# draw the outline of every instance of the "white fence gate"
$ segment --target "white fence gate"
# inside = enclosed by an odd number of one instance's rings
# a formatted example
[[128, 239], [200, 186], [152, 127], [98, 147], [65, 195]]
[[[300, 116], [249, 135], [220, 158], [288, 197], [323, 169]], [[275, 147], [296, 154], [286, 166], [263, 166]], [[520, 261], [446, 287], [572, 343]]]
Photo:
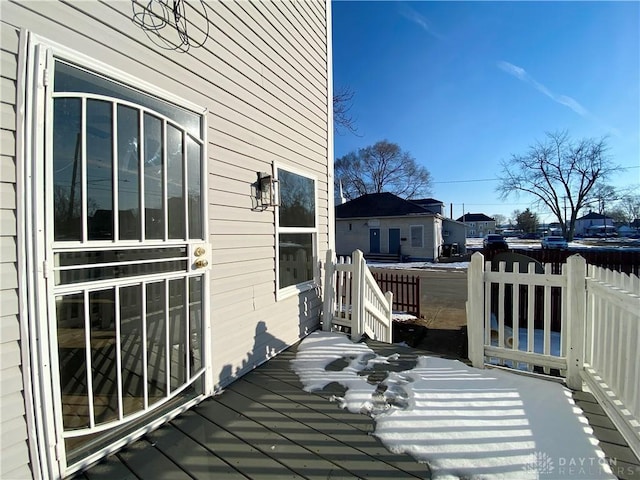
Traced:
[[[468, 327], [469, 357], [475, 367], [483, 368], [485, 363], [505, 365], [531, 371], [535, 366], [542, 367], [547, 374], [550, 368], [558, 369], [570, 388], [581, 390], [584, 381], [623, 435], [636, 455], [640, 456], [640, 315], [640, 282], [637, 276], [623, 274], [587, 265], [582, 257], [575, 255], [568, 259], [560, 274], [552, 274], [548, 264], [543, 273], [535, 273], [535, 262], [522, 267], [516, 262], [508, 272], [505, 262], [499, 262], [497, 271], [492, 271], [490, 262], [485, 263], [482, 254], [476, 253], [472, 257], [468, 272], [467, 323]], [[560, 329], [551, 330], [553, 296], [560, 301]], [[505, 321], [509, 316], [511, 321], [509, 326]]]
[[351, 338], [357, 341], [365, 334], [371, 338], [385, 342], [392, 343], [392, 314], [393, 296], [391, 292], [383, 294], [372, 275], [360, 250], [355, 250], [351, 257], [340, 257], [337, 261], [334, 257], [333, 252], [329, 250], [326, 257], [325, 270], [323, 324], [323, 329], [328, 331], [336, 327], [347, 327], [351, 329]]

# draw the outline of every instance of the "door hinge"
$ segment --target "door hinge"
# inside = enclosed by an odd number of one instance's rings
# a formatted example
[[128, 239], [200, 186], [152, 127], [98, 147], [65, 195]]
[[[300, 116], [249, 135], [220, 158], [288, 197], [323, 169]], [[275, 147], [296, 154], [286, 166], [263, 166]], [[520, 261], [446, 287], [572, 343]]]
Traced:
[[49, 84], [49, 71], [48, 69], [44, 69], [43, 72], [43, 86], [47, 87]]
[[50, 271], [49, 262], [45, 260], [44, 260], [42, 265], [43, 269], [43, 275], [45, 279], [48, 279], [50, 275]]

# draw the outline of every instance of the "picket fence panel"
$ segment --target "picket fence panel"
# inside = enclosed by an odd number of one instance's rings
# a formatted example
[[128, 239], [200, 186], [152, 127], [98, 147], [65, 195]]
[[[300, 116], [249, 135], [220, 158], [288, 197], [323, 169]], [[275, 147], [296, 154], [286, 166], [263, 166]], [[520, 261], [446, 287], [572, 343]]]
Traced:
[[637, 275], [626, 274], [595, 266], [589, 266], [587, 270], [586, 287], [587, 292], [584, 371], [583, 376], [586, 384], [625, 438], [636, 455], [640, 457], [640, 281]]
[[[590, 265], [579, 255], [570, 256], [559, 272], [547, 264], [543, 273], [536, 273], [532, 262], [525, 268], [515, 263], [508, 270], [505, 263], [500, 261], [497, 271], [493, 271], [491, 262], [484, 262], [483, 254], [477, 253], [472, 256], [468, 272], [467, 318], [469, 346], [469, 358], [475, 367], [484, 368], [486, 363], [510, 366], [530, 371], [541, 366], [545, 374], [557, 368], [570, 388], [581, 390], [584, 382], [594, 395], [623, 435], [636, 455], [640, 456], [640, 309], [640, 282], [637, 276]], [[560, 327], [552, 327], [552, 301], [560, 301]], [[542, 312], [542, 329], [535, 312]], [[542, 301], [535, 289], [543, 291]], [[538, 304], [541, 300], [543, 304], [541, 310]]]
[[334, 258], [333, 252], [328, 250], [325, 265], [324, 303], [323, 316], [323, 329], [329, 331], [337, 327], [350, 327], [351, 339], [358, 340], [365, 334], [374, 339], [390, 343], [392, 342], [392, 327], [393, 295], [388, 291], [385, 295], [379, 288], [367, 265], [362, 252], [358, 250], [354, 251], [351, 258], [347, 257]]

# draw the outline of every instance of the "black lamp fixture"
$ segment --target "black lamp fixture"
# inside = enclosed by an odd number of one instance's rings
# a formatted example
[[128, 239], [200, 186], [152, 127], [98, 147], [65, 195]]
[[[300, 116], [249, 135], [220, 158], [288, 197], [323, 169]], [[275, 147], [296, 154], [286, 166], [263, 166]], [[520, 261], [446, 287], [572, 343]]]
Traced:
[[266, 172], [257, 172], [256, 193], [256, 198], [258, 206], [263, 209], [273, 206], [279, 205], [276, 185], [278, 181], [270, 174]]

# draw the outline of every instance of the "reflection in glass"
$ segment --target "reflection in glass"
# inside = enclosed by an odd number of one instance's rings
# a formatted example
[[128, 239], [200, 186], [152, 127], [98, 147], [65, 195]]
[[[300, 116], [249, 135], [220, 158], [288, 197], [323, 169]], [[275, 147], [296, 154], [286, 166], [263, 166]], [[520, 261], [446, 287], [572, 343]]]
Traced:
[[141, 236], [140, 219], [140, 196], [139, 183], [140, 179], [139, 138], [139, 114], [137, 110], [119, 104], [117, 111], [118, 145], [118, 198], [119, 220], [119, 236], [121, 240], [139, 240]]
[[187, 253], [187, 248], [181, 245], [176, 247], [162, 248], [154, 247], [134, 249], [102, 250], [90, 250], [66, 252], [63, 251], [55, 254], [56, 262], [56, 266], [64, 266], [94, 264], [116, 262], [129, 262], [143, 260], [149, 260], [169, 258], [186, 257]]
[[203, 289], [201, 276], [189, 277], [189, 311], [190, 353], [190, 369], [192, 377], [203, 365], [203, 360], [202, 356], [203, 348], [203, 324], [202, 301]]
[[170, 367], [170, 381], [171, 391], [177, 390], [186, 380], [186, 361], [187, 357], [186, 350], [186, 280], [182, 278], [169, 281], [169, 321]]
[[93, 398], [95, 421], [96, 425], [118, 419], [118, 397], [116, 347], [117, 342], [115, 324], [115, 290], [111, 288], [107, 290], [89, 292], [89, 305], [91, 332], [90, 331]]
[[163, 171], [164, 167], [163, 162], [163, 153], [162, 122], [157, 118], [145, 113], [144, 118], [144, 176], [145, 180], [144, 185], [145, 223], [145, 237], [148, 239], [164, 239], [164, 220]]
[[168, 117], [173, 119], [194, 135], [201, 136], [201, 116], [172, 104], [89, 72], [72, 66], [60, 61], [56, 61], [55, 70], [54, 87], [56, 92], [73, 92], [90, 93], [123, 99], [146, 107]]
[[279, 234], [279, 287], [282, 288], [308, 281], [313, 280], [313, 233], [293, 233], [291, 234]]
[[119, 288], [120, 300], [120, 327], [121, 337], [120, 341], [122, 368], [123, 412], [125, 416], [136, 412], [144, 408], [144, 389], [142, 331], [142, 289], [141, 284]]
[[187, 152], [188, 164], [188, 187], [189, 209], [189, 238], [194, 239], [199, 239], [203, 238], [203, 234], [202, 187], [201, 183], [202, 155], [202, 147], [188, 136], [187, 144], [188, 148]]
[[150, 283], [146, 285], [146, 324], [147, 334], [146, 338], [147, 344], [147, 381], [149, 406], [163, 399], [167, 393], [166, 376], [166, 330], [165, 315], [166, 311], [165, 294], [165, 281]]
[[63, 422], [65, 430], [89, 427], [89, 412], [87, 374], [85, 351], [85, 327], [84, 302], [82, 293], [56, 297], [56, 313], [60, 386], [62, 398]]
[[181, 239], [185, 238], [185, 219], [184, 196], [183, 167], [183, 154], [182, 133], [174, 127], [168, 125], [167, 130], [167, 186], [168, 208], [169, 238], [176, 239]]
[[315, 191], [314, 180], [303, 176], [279, 169], [278, 174], [280, 196], [279, 219], [281, 227], [315, 227]]
[[82, 143], [81, 126], [82, 108], [80, 99], [56, 98], [54, 102], [53, 123], [53, 154], [54, 234], [55, 240], [61, 240], [78, 241], [82, 239], [82, 190], [81, 186], [82, 170]]
[[88, 236], [88, 240], [113, 239], [113, 138], [112, 103], [88, 99], [86, 107], [86, 133], [86, 155]]
[[65, 284], [84, 283], [82, 282], [131, 277], [143, 275], [174, 272], [187, 270], [187, 260], [178, 260], [176, 261], [159, 262], [140, 264], [124, 264], [115, 266], [111, 266], [87, 268], [80, 268], [73, 270], [68, 270], [60, 271], [56, 278], [56, 285]]

